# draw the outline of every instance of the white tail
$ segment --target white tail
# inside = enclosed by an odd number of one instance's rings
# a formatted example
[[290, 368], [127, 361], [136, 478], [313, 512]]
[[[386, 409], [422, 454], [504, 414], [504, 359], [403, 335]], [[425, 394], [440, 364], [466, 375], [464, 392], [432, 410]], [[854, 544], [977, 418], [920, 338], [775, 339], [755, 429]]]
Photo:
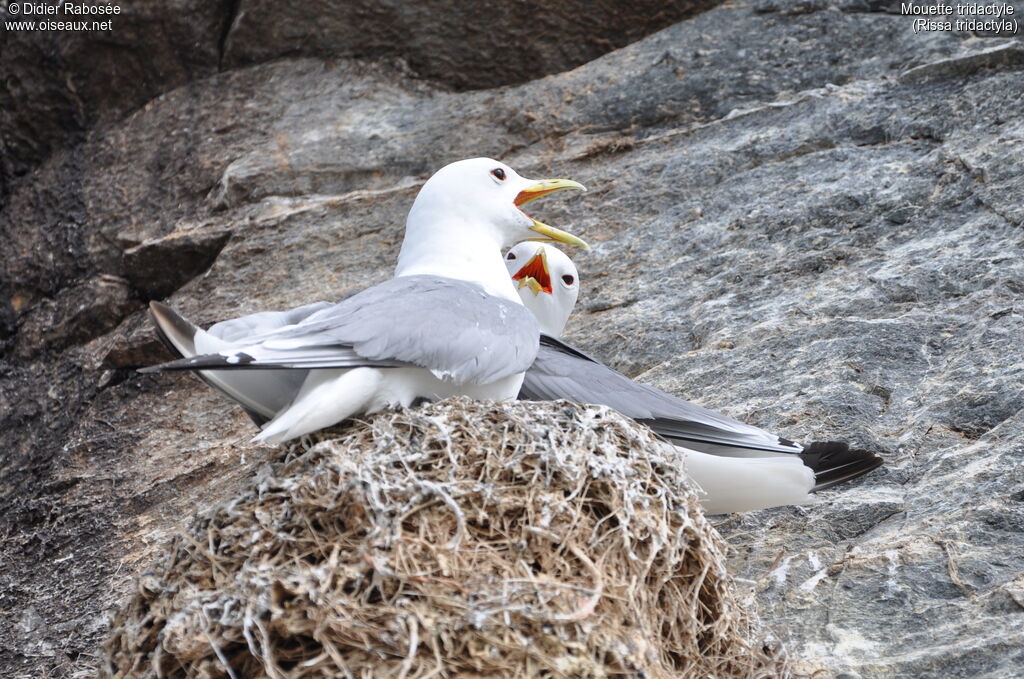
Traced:
[[810, 498], [809, 494], [815, 483], [814, 473], [797, 456], [761, 458], [734, 458], [717, 456], [677, 447], [685, 456], [684, 467], [689, 477], [698, 484], [705, 494], [700, 502], [706, 513], [715, 514], [750, 511], [771, 507], [807, 503]]
[[291, 405], [265, 424], [260, 433], [252, 441], [274, 445], [335, 424], [365, 409], [383, 380], [382, 370], [374, 368], [357, 368], [353, 369], [324, 369], [310, 372]]

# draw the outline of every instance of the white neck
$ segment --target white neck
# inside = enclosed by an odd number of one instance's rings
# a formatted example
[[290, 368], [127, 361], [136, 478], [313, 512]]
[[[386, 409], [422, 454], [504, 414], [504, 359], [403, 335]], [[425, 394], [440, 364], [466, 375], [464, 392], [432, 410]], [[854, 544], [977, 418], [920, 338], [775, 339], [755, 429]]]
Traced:
[[521, 303], [513, 283], [507, 273], [501, 251], [502, 244], [499, 237], [488, 229], [456, 219], [434, 220], [414, 219], [411, 212], [395, 272], [396, 277], [415, 275], [433, 275], [473, 282], [482, 286], [490, 295]]
[[541, 292], [536, 294], [528, 288], [524, 287], [519, 289], [520, 298], [524, 305], [532, 312], [539, 322], [541, 332], [555, 338], [560, 338], [564, 330], [568, 315], [557, 305], [557, 300], [553, 295]]

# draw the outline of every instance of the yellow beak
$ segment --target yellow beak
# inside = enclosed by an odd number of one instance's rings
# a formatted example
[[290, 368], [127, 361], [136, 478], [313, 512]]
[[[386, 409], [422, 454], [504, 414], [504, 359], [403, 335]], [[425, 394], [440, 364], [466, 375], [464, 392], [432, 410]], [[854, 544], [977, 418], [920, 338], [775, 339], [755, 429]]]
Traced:
[[527, 287], [536, 295], [540, 293], [543, 289], [543, 287], [534, 277], [526, 277], [518, 281], [518, 288]]
[[521, 206], [536, 199], [554, 192], [561, 190], [571, 189], [575, 190], [586, 191], [586, 187], [575, 181], [567, 179], [548, 179], [539, 181], [519, 193], [514, 202], [517, 206]]
[[[518, 208], [527, 203], [554, 192], [569, 189], [585, 191], [585, 187], [576, 181], [565, 179], [549, 179], [539, 181], [520, 192], [513, 202]], [[528, 239], [533, 241], [548, 242], [559, 242], [584, 248], [589, 250], [589, 245], [581, 239], [569, 233], [545, 224], [531, 217], [533, 224], [530, 228], [543, 237]]]
[[559, 242], [584, 248], [589, 250], [589, 245], [581, 239], [569, 233], [542, 223], [534, 219], [533, 225], [529, 228], [545, 237], [538, 238], [530, 238], [529, 241], [550, 242]]

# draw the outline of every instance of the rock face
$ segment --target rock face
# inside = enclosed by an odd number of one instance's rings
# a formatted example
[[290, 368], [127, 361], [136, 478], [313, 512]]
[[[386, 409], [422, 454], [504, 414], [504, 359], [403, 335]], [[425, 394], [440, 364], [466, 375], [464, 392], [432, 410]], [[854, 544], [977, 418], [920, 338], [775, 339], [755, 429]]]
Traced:
[[66, 677], [89, 666], [109, 610], [196, 510], [245, 489], [268, 452], [249, 444], [249, 420], [190, 377], [138, 377], [127, 366], [161, 357], [145, 326], [142, 302], [160, 295], [199, 323], [348, 294], [390, 275], [408, 206], [427, 173], [454, 159], [479, 155], [499, 157], [529, 176], [566, 175], [589, 185], [586, 196], [538, 204], [536, 217], [582, 234], [598, 247], [575, 256], [583, 282], [580, 310], [569, 326], [569, 340], [631, 375], [795, 439], [843, 438], [884, 454], [889, 465], [856, 484], [823, 493], [818, 504], [721, 519], [737, 574], [746, 579], [781, 641], [806, 665], [862, 677], [1009, 677], [1024, 667], [1024, 366], [1024, 117], [1024, 44], [1014, 37], [912, 31], [912, 21], [870, 1], [777, 3], [740, 0], [696, 16], [565, 73], [506, 88], [458, 92], [389, 62], [306, 56], [242, 66], [269, 57], [240, 14], [232, 20], [240, 42], [227, 41], [230, 69], [203, 68], [138, 95], [134, 105], [51, 125], [90, 130], [53, 153], [17, 140], [62, 140], [32, 130], [29, 113], [4, 106], [6, 177], [46, 160], [10, 184], [1, 219], [0, 512], [5, 518], [0, 581], [0, 675]]
[[85, 16], [28, 14], [28, 5], [18, 13], [4, 12], [4, 20], [111, 21], [110, 30], [70, 31], [17, 30], [0, 23], [0, 70], [6, 75], [0, 87], [0, 195], [8, 181], [32, 168], [56, 146], [78, 140], [93, 125], [116, 121], [164, 92], [199, 81], [223, 70], [288, 56], [353, 57], [389, 57], [406, 63], [410, 74], [454, 88], [483, 88], [518, 83], [576, 66], [718, 3], [714, 0], [678, 0], [670, 4], [649, 0], [621, 3], [610, 0], [563, 0], [557, 7], [535, 0], [507, 3], [482, 3], [471, 0], [433, 0], [411, 3], [365, 0], [277, 3], [264, 0], [164, 0], [160, 2], [105, 2], [121, 11]]

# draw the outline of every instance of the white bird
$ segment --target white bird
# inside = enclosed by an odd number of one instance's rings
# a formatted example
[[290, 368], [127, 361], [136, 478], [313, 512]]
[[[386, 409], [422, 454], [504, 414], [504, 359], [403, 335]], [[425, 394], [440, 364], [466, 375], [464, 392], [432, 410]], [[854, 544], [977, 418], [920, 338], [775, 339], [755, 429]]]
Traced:
[[808, 502], [810, 493], [857, 477], [882, 465], [882, 459], [868, 451], [852, 450], [843, 442], [815, 442], [806, 447], [634, 381], [558, 340], [579, 296], [579, 274], [572, 260], [557, 248], [537, 242], [523, 242], [507, 251], [505, 264], [525, 306], [535, 314], [543, 334], [536, 359], [526, 375], [518, 398], [532, 400], [562, 399], [606, 405], [649, 426], [657, 433], [684, 451], [688, 475], [704, 490], [702, 504], [708, 513], [726, 513]]
[[520, 206], [539, 197], [564, 189], [584, 189], [579, 183], [563, 179], [536, 181], [521, 177], [507, 165], [491, 159], [479, 158], [455, 162], [436, 172], [422, 187], [409, 213], [394, 279], [359, 292], [338, 304], [319, 303], [289, 311], [243, 317], [203, 332], [162, 304], [151, 304], [153, 318], [163, 337], [184, 359], [144, 369], [150, 371], [175, 369], [198, 370], [204, 379], [242, 404], [257, 420], [265, 420], [255, 440], [276, 444], [331, 425], [359, 413], [372, 413], [389, 406], [456, 395], [496, 399], [514, 398], [537, 351], [539, 332], [536, 319], [524, 308], [502, 264], [502, 249], [526, 237], [586, 246], [580, 239], [528, 217]]

